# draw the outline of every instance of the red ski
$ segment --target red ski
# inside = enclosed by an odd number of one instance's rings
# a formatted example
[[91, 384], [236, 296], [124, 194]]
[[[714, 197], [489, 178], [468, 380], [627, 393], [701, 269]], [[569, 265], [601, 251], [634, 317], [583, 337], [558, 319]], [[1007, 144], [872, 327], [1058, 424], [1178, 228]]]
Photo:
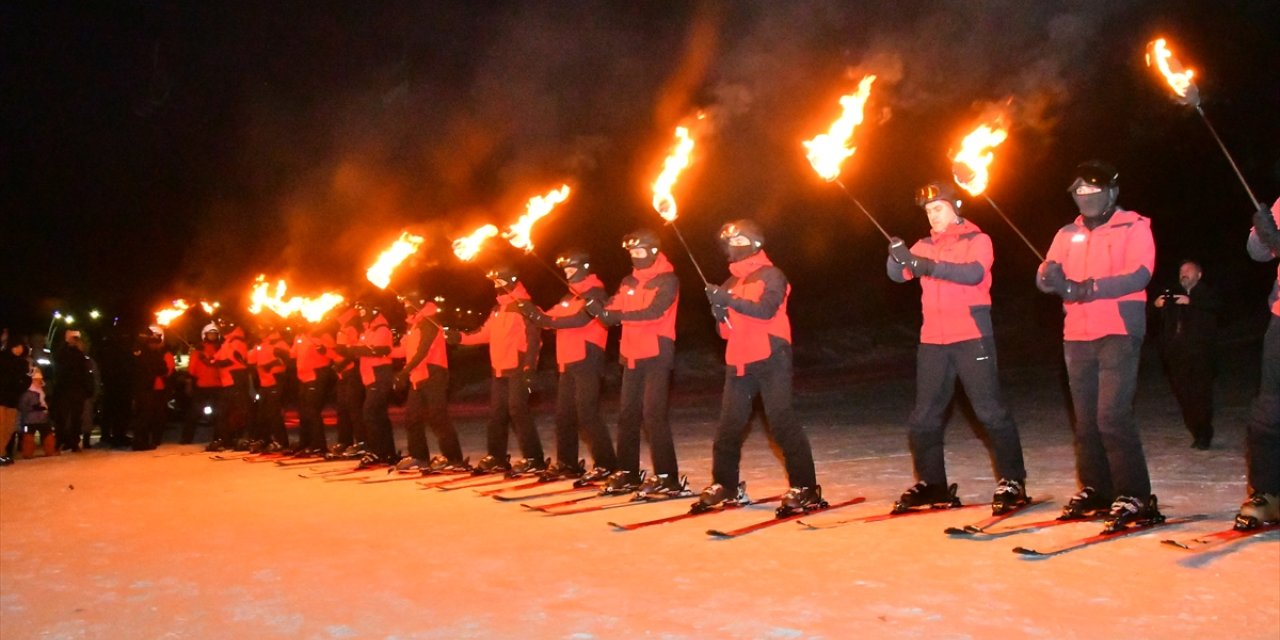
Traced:
[[837, 509], [865, 502], [866, 498], [861, 496], [847, 500], [833, 503], [825, 507], [784, 517], [776, 517], [736, 529], [728, 531], [724, 531], [713, 529], [706, 531], [707, 535], [722, 539], [731, 539], [763, 529], [787, 522], [794, 521], [811, 514]]
[[[587, 485], [585, 486], [571, 486], [566, 488], [550, 489], [541, 492], [531, 493], [524, 493], [517, 495], [506, 495], [503, 493], [495, 493], [490, 496], [496, 500], [506, 502], [521, 500], [526, 500], [561, 495], [590, 492], [599, 492], [599, 486]], [[503, 492], [514, 491], [516, 488], [507, 488], [502, 490]]]
[[626, 501], [573, 507], [566, 509], [548, 509], [544, 508], [538, 509], [549, 515], [556, 516], [570, 515], [593, 512], [640, 505], [661, 503], [669, 501], [692, 498], [695, 494], [690, 493], [686, 495], [644, 498], [634, 495]]
[[611, 522], [607, 523], [619, 531], [627, 531], [684, 520], [685, 519], [739, 509], [753, 505], [780, 501], [783, 495], [775, 495], [743, 504], [728, 504], [696, 512], [691, 510], [683, 513], [658, 519], [627, 524], [622, 524]]
[[[377, 477], [373, 475], [360, 475], [363, 474], [369, 474], [372, 472], [385, 470], [389, 465], [377, 464], [342, 471], [324, 476], [322, 480], [326, 482], [361, 481], [367, 479]], [[352, 477], [357, 475], [360, 477]]]
[[1159, 527], [1184, 524], [1205, 519], [1206, 515], [1196, 515], [1181, 518], [1165, 519], [1143, 523], [1136, 523], [1112, 532], [1103, 532], [1065, 543], [1043, 549], [1036, 549], [1020, 546], [1014, 547], [1011, 551], [1027, 557], [1038, 558], [1051, 557], [1127, 536], [1142, 533]]
[[[409, 481], [420, 481], [425, 477], [434, 477], [436, 474], [406, 473], [398, 473], [396, 474], [389, 474], [389, 477], [379, 478], [366, 478], [362, 479], [362, 483], [367, 484], [374, 484]], [[461, 473], [441, 474], [438, 475], [443, 478], [448, 478], [452, 477], [454, 479], [462, 473], [470, 474], [468, 472], [459, 472]]]
[[1162, 544], [1183, 550], [1197, 552], [1215, 549], [1226, 545], [1232, 542], [1267, 532], [1280, 530], [1280, 523], [1272, 523], [1249, 529], [1238, 529], [1232, 528], [1211, 533], [1182, 541], [1171, 539], [1162, 540]]
[[1048, 496], [1032, 500], [1025, 504], [1017, 507], [998, 515], [993, 515], [980, 521], [959, 527], [948, 527], [943, 532], [949, 535], [968, 536], [986, 533], [987, 529], [1019, 513], [1045, 503], [1051, 500], [1051, 496]]
[[801, 525], [809, 529], [825, 529], [838, 527], [848, 524], [877, 522], [907, 517], [945, 513], [966, 509], [989, 506], [985, 504], [972, 504], [955, 507], [913, 509], [898, 513], [891, 513], [845, 519], [813, 522], [798, 521]]

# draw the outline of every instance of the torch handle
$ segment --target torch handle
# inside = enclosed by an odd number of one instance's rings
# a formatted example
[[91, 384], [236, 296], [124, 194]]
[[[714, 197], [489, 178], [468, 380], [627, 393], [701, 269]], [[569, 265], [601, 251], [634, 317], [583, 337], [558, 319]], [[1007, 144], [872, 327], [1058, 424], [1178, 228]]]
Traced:
[[1023, 233], [1020, 229], [996, 204], [990, 197], [984, 195], [984, 197], [992, 208], [996, 211], [1024, 242], [1033, 253], [1041, 262], [1045, 262], [1045, 257], [1030, 241]]
[[847, 188], [839, 179], [833, 180], [839, 185], [848, 197], [866, 216], [880, 232], [886, 240], [892, 242], [892, 238], [883, 227], [876, 219]]
[[581, 298], [573, 289], [570, 282], [558, 271], [548, 263], [542, 257], [532, 250], [525, 252], [534, 257], [541, 266], [554, 276], [558, 280], [565, 285], [571, 295], [577, 298]]
[[1201, 117], [1203, 121], [1227, 159], [1247, 193], [1253, 205], [1255, 210], [1262, 206], [1247, 183], [1243, 175], [1224, 143], [1215, 130], [1204, 111], [1199, 105], [1194, 107]]
[[710, 284], [699, 264], [675, 223], [673, 219], [667, 223], [673, 230], [675, 234], [691, 261], [704, 285], [705, 286]]

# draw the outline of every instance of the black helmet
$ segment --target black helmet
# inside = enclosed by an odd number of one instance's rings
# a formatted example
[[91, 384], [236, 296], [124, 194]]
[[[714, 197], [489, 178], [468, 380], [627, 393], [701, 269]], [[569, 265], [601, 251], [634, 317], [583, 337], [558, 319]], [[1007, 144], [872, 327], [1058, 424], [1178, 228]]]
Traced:
[[[725, 224], [720, 228], [719, 239], [723, 242], [732, 246], [742, 246], [751, 245], [758, 249], [762, 247], [764, 242], [764, 235], [758, 224], [748, 219], [738, 219]], [[745, 238], [745, 243], [741, 240]]]
[[949, 181], [940, 181], [934, 180], [916, 190], [915, 201], [918, 206], [923, 207], [929, 203], [935, 201], [942, 200], [950, 203], [958, 214], [962, 205], [958, 191]]
[[518, 277], [516, 270], [509, 265], [503, 264], [492, 266], [487, 272], [485, 276], [489, 279], [495, 281], [501, 280], [509, 284], [514, 284]]
[[1118, 170], [1110, 164], [1099, 160], [1090, 160], [1079, 164], [1076, 168], [1070, 190], [1074, 191], [1078, 182], [1102, 188], [1118, 187]]
[[656, 233], [649, 229], [638, 229], [624, 236], [622, 243], [622, 247], [627, 250], [642, 247], [657, 251], [661, 249], [660, 239]]
[[585, 250], [575, 248], [563, 251], [558, 254], [555, 259], [555, 265], [563, 269], [567, 267], [574, 266], [580, 268], [589, 268], [590, 256]]

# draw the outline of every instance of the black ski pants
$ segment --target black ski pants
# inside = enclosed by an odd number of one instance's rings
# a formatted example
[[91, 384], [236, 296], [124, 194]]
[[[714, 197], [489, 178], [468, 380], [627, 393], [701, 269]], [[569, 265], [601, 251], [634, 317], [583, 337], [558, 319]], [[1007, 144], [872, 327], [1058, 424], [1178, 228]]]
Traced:
[[263, 441], [272, 440], [284, 448], [289, 448], [289, 440], [283, 417], [281, 399], [281, 389], [278, 384], [268, 387], [259, 387], [258, 392], [258, 400], [256, 408], [257, 438]]
[[374, 367], [374, 381], [365, 387], [365, 396], [363, 408], [363, 420], [369, 437], [368, 442], [370, 452], [384, 459], [390, 459], [396, 455], [396, 450], [392, 425], [388, 413], [394, 375], [390, 364]]
[[251, 389], [248, 371], [243, 369], [232, 372], [232, 385], [224, 388], [226, 412], [225, 419], [226, 433], [224, 439], [227, 443], [231, 443], [246, 436], [252, 406]]
[[1106, 497], [1128, 496], [1145, 500], [1151, 493], [1149, 474], [1136, 422], [1133, 403], [1136, 390], [1142, 338], [1124, 335], [1112, 335], [1089, 341], [1064, 341], [1064, 354], [1075, 415], [1074, 442], [1079, 484], [1093, 488]]
[[184, 444], [191, 443], [194, 439], [197, 422], [205, 415], [204, 411], [207, 406], [210, 410], [211, 432], [210, 440], [217, 439], [221, 434], [220, 424], [225, 410], [221, 403], [221, 387], [205, 387], [193, 386], [192, 395], [182, 430], [180, 442]]
[[449, 372], [447, 368], [434, 365], [428, 365], [429, 378], [418, 383], [409, 391], [405, 413], [405, 428], [407, 435], [409, 456], [423, 460], [429, 460], [430, 452], [425, 428], [430, 427], [436, 438], [442, 454], [451, 462], [460, 462], [463, 457], [457, 433], [450, 420], [447, 409], [447, 395], [449, 380]]
[[957, 377], [962, 385], [974, 411], [987, 433], [987, 444], [997, 478], [1024, 481], [1026, 474], [1018, 429], [1002, 399], [995, 345], [992, 338], [985, 337], [951, 344], [920, 344], [917, 353], [917, 386], [916, 403], [908, 423], [909, 444], [917, 480], [944, 487], [948, 484], [944, 455], [945, 413], [954, 396]]
[[137, 393], [135, 400], [137, 407], [137, 414], [132, 445], [133, 450], [144, 450], [153, 449], [161, 444], [165, 422], [165, 415], [167, 394], [165, 390], [146, 389]]
[[1184, 424], [1195, 440], [1209, 442], [1214, 437], [1213, 418], [1213, 389], [1215, 373], [1212, 345], [1207, 343], [1192, 343], [1178, 341], [1166, 344], [1163, 350], [1163, 357], [1167, 376], [1183, 416]]
[[487, 453], [499, 460], [506, 460], [509, 430], [515, 430], [523, 458], [542, 460], [544, 455], [530, 406], [529, 374], [517, 371], [501, 377], [495, 375], [491, 380], [490, 407], [490, 419], [487, 425]]
[[668, 417], [669, 392], [672, 372], [670, 365], [660, 361], [660, 356], [634, 361], [634, 368], [624, 368], [621, 385], [621, 394], [618, 421], [617, 449], [618, 469], [638, 473], [639, 469], [641, 428], [647, 438], [655, 474], [678, 478], [679, 469]]
[[605, 364], [605, 355], [602, 349], [588, 345], [584, 360], [567, 365], [559, 377], [555, 420], [556, 426], [556, 459], [566, 465], [577, 465], [579, 452], [579, 436], [586, 442], [593, 459], [593, 466], [616, 471], [617, 461], [611, 438], [600, 414], [599, 402], [602, 377]]
[[365, 390], [357, 368], [353, 368], [349, 371], [338, 374], [336, 391], [337, 437], [338, 444], [348, 446], [365, 441], [367, 437], [362, 415]]
[[326, 370], [316, 370], [314, 380], [300, 383], [300, 392], [298, 402], [299, 424], [299, 449], [324, 449], [326, 445], [325, 431], [322, 416], [323, 406], [329, 385], [332, 380], [332, 374]]
[[790, 345], [775, 349], [768, 359], [746, 365], [740, 377], [733, 366], [727, 366], [720, 418], [713, 446], [713, 481], [722, 485], [732, 493], [737, 487], [742, 446], [747, 435], [755, 397], [760, 397], [772, 437], [782, 452], [790, 487], [813, 487], [817, 485], [815, 468], [810, 442], [803, 428], [797, 421], [792, 404], [792, 351]]
[[1253, 403], [1246, 430], [1246, 461], [1248, 485], [1253, 492], [1280, 494], [1280, 316], [1272, 315], [1263, 343], [1262, 368], [1259, 393]]

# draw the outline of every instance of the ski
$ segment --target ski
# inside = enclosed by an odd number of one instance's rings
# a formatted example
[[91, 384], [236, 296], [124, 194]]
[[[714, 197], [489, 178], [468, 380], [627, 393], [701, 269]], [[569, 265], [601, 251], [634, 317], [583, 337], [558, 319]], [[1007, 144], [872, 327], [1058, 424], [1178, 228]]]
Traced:
[[[549, 484], [538, 479], [524, 482], [519, 484], [486, 489], [476, 489], [476, 493], [482, 496], [489, 496], [508, 491], [514, 491], [532, 488], [542, 485]], [[513, 478], [510, 480], [525, 479], [523, 478]]]
[[[223, 461], [240, 460], [248, 458], [251, 454], [247, 452], [242, 452], [238, 454], [231, 454], [227, 455], [221, 454], [215, 454], [208, 456], [208, 459], [212, 461]], [[157, 457], [164, 457], [162, 456], [154, 456]]]
[[390, 465], [377, 464], [368, 466], [360, 467], [327, 475], [321, 479], [325, 482], [339, 482], [362, 481], [368, 479], [376, 478], [376, 475], [357, 475], [377, 471], [382, 471]]
[[247, 463], [257, 463], [274, 462], [286, 459], [291, 459], [292, 455], [287, 455], [276, 453], [269, 453], [265, 454], [258, 454], [240, 458], [243, 461]]
[[1238, 529], [1232, 528], [1218, 531], [1182, 541], [1171, 539], [1161, 540], [1162, 544], [1185, 551], [1198, 552], [1220, 548], [1230, 543], [1256, 535], [1274, 531], [1280, 530], [1280, 523], [1272, 523], [1249, 529]]
[[412, 481], [421, 481], [425, 477], [429, 477], [438, 476], [447, 479], [451, 477], [455, 478], [463, 473], [469, 474], [469, 472], [455, 472], [457, 473], [440, 474], [402, 473], [390, 474], [386, 477], [380, 478], [366, 478], [361, 481], [365, 484], [373, 484]]
[[696, 512], [690, 510], [679, 514], [651, 520], [626, 524], [621, 524], [614, 522], [607, 523], [618, 531], [630, 531], [651, 526], [665, 524], [695, 517], [720, 513], [727, 511], [739, 509], [753, 505], [780, 501], [783, 496], [779, 494], [752, 501], [744, 504], [735, 503], [723, 505]]
[[446, 490], [454, 488], [461, 488], [475, 486], [481, 486], [485, 483], [477, 483], [476, 481], [487, 478], [486, 482], [493, 482], [492, 478], [496, 475], [492, 473], [487, 473], [477, 474], [473, 472], [463, 477], [450, 479], [421, 482], [422, 488], [441, 488]]
[[813, 522], [799, 521], [798, 524], [809, 529], [827, 529], [855, 523], [868, 523], [885, 521], [899, 518], [953, 512], [959, 510], [990, 506], [985, 503], [981, 504], [972, 504], [955, 507], [914, 509], [899, 513], [884, 513], [868, 516], [845, 519]]
[[707, 535], [721, 539], [731, 539], [783, 523], [797, 520], [810, 514], [832, 510], [854, 505], [865, 502], [866, 498], [860, 496], [848, 500], [831, 503], [828, 506], [783, 517], [776, 517], [749, 525], [728, 531], [713, 529], [707, 530]]
[[357, 460], [353, 459], [333, 458], [313, 457], [308, 458], [295, 458], [284, 460], [276, 460], [275, 464], [282, 467], [305, 466], [310, 465], [336, 463], [339, 462], [353, 462]]
[[581, 514], [626, 507], [660, 503], [672, 500], [677, 500], [697, 497], [695, 494], [690, 494], [658, 498], [642, 498], [634, 494], [630, 499], [624, 502], [614, 502], [573, 507], [566, 509], [540, 509], [545, 513], [554, 516]]
[[[534, 499], [559, 495], [563, 495], [586, 492], [596, 492], [600, 487], [588, 485], [589, 486], [572, 486], [567, 488], [551, 489], [541, 492], [531, 494], [527, 493], [516, 495], [504, 495], [504, 493], [495, 493], [490, 496], [496, 500], [506, 502]], [[504, 488], [502, 492], [514, 491], [514, 488]]]
[[985, 533], [987, 529], [1017, 514], [1043, 504], [1051, 500], [1051, 495], [1032, 500], [1025, 504], [1016, 507], [998, 515], [993, 515], [977, 522], [958, 527], [948, 527], [944, 531], [947, 535], [960, 536], [970, 536]]
[[623, 494], [611, 495], [598, 491], [590, 495], [574, 498], [562, 501], [538, 505], [533, 505], [521, 502], [521, 506], [532, 510], [548, 512], [548, 511], [562, 507], [574, 505], [590, 500], [608, 497], [621, 497], [628, 494]]
[[298, 477], [306, 479], [321, 478], [327, 477], [332, 475], [347, 474], [360, 470], [357, 462], [357, 466], [344, 468], [332, 469], [309, 469], [310, 473], [297, 473]]
[[1103, 513], [1092, 517], [1073, 518], [1067, 519], [1057, 518], [1027, 523], [996, 529], [987, 529], [976, 535], [986, 538], [996, 538], [1041, 530], [1058, 526], [1088, 522], [1099, 522], [1104, 520], [1107, 514]]
[[1206, 515], [1196, 515], [1180, 518], [1164, 519], [1154, 522], [1136, 523], [1113, 532], [1103, 532], [1058, 545], [1042, 549], [1036, 549], [1020, 546], [1012, 548], [1013, 552], [1030, 558], [1046, 558], [1062, 554], [1130, 535], [1139, 534], [1159, 527], [1184, 524], [1205, 519]]
[[450, 491], [460, 489], [469, 489], [525, 481], [527, 478], [515, 477], [508, 477], [504, 475], [499, 475], [499, 477], [488, 479], [482, 482], [463, 482], [463, 480], [475, 480], [475, 476], [457, 481], [463, 484], [449, 483], [436, 485], [435, 488], [445, 491]]

